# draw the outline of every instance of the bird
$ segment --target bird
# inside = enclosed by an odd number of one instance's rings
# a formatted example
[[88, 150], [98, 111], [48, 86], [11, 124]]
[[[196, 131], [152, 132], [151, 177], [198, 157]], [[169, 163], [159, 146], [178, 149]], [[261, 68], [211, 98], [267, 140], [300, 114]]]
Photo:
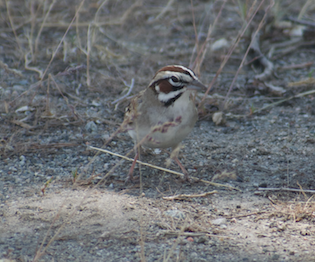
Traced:
[[198, 90], [206, 89], [206, 86], [202, 83], [191, 69], [180, 65], [167, 65], [158, 70], [148, 86], [136, 96], [132, 98], [129, 104], [126, 108], [123, 123], [126, 130], [134, 142], [135, 146], [135, 157], [127, 177], [126, 182], [133, 179], [133, 171], [140, 152], [137, 148], [140, 144], [142, 148], [172, 148], [171, 158], [179, 165], [184, 175], [185, 180], [189, 181], [188, 172], [181, 163], [178, 158], [178, 152], [182, 141], [192, 130], [198, 118], [198, 113], [192, 92]]

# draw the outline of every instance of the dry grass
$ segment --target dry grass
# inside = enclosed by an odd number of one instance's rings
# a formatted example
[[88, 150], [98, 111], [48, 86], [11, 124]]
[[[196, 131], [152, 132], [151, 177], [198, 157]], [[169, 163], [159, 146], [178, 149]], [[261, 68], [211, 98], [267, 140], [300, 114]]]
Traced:
[[[222, 14], [225, 10], [227, 1], [207, 7], [209, 13], [203, 12], [205, 3], [191, 1], [190, 10], [175, 1], [165, 1], [157, 6], [154, 2], [146, 4], [142, 0], [132, 1], [113, 1], [105, 0], [101, 2], [75, 1], [64, 2], [52, 1], [30, 1], [6, 0], [0, 2], [1, 32], [3, 36], [0, 43], [6, 54], [7, 61], [0, 62], [3, 75], [0, 84], [6, 86], [5, 82], [26, 80], [28, 84], [21, 84], [23, 89], [0, 96], [0, 110], [3, 120], [0, 149], [3, 156], [41, 150], [50, 151], [62, 147], [74, 147], [76, 143], [51, 143], [47, 145], [41, 145], [36, 141], [25, 142], [21, 130], [40, 134], [43, 130], [48, 130], [67, 125], [82, 125], [92, 119], [84, 114], [84, 109], [94, 104], [86, 104], [88, 100], [103, 103], [99, 97], [113, 98], [129, 96], [129, 92], [123, 96], [124, 85], [132, 79], [136, 82], [134, 93], [145, 87], [149, 77], [160, 65], [176, 63], [189, 64], [202, 76], [207, 71], [216, 74], [211, 83], [209, 77], [206, 82], [210, 82], [207, 92], [199, 101], [199, 107], [204, 110], [204, 104], [210, 100], [208, 94], [230, 60], [234, 51], [241, 49], [240, 41], [244, 39], [256, 15], [263, 7], [267, 7], [266, 12], [256, 28], [256, 33], [262, 29], [266, 16], [273, 12], [273, 1], [253, 1], [250, 7], [248, 2], [240, 1], [236, 4], [232, 4], [232, 8], [240, 7], [240, 15], [232, 18], [239, 20], [240, 27], [233, 28], [234, 35], [229, 39], [231, 45], [216, 71], [208, 62], [213, 60], [209, 49], [224, 18]], [[179, 238], [185, 231], [211, 233], [207, 229], [209, 225], [210, 212], [199, 213], [198, 220], [189, 214], [195, 210], [187, 210], [187, 220], [178, 222], [171, 219], [163, 221]], [[275, 206], [281, 214], [288, 214], [295, 222], [299, 219], [314, 216], [314, 203], [310, 201], [303, 203], [282, 203]], [[238, 76], [246, 61], [247, 52], [241, 54], [241, 61], [228, 90], [222, 91], [221, 100], [219, 104], [221, 110], [229, 111], [229, 98]], [[49, 246], [57, 237], [60, 232], [75, 215], [74, 210], [51, 239], [47, 234], [33, 260], [37, 261], [42, 257]], [[144, 248], [145, 236], [144, 223], [141, 219], [139, 223], [141, 254], [141, 261], [145, 261]], [[311, 1], [306, 1], [299, 13], [299, 18], [306, 14], [311, 5]], [[292, 96], [290, 99], [314, 94], [313, 91]], [[163, 260], [169, 261], [177, 241]], [[280, 8], [283, 1], [278, 1], [274, 8]], [[187, 45], [180, 46], [176, 37]], [[119, 166], [117, 164], [103, 179]], [[114, 112], [113, 105], [109, 106], [105, 104]], [[267, 107], [278, 105], [280, 101]], [[166, 29], [173, 25], [172, 31]], [[255, 113], [268, 108], [264, 107]], [[45, 240], [49, 243], [44, 247]], [[90, 98], [85, 101], [84, 96]], [[20, 109], [26, 106], [25, 111]], [[203, 33], [205, 38], [201, 41]]]

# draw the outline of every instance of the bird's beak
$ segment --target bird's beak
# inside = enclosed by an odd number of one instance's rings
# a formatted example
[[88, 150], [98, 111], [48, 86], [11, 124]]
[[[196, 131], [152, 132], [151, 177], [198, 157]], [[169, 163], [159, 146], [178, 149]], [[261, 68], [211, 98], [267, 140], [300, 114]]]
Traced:
[[200, 79], [196, 79], [194, 80], [190, 83], [189, 84], [187, 87], [187, 89], [193, 90], [197, 90], [206, 89], [208, 88], [198, 80]]

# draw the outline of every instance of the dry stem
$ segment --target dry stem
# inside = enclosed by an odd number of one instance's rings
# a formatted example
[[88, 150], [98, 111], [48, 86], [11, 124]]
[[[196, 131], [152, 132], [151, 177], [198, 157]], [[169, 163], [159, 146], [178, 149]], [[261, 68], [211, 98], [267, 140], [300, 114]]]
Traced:
[[[137, 160], [136, 162], [143, 165], [163, 171], [173, 174], [174, 174], [182, 178], [184, 178], [184, 174], [179, 172], [178, 172], [165, 168], [154, 165], [144, 162]], [[128, 152], [129, 153], [125, 155], [127, 156], [123, 156], [119, 154], [103, 149], [91, 146], [89, 146], [89, 148], [113, 155], [132, 162], [135, 160], [131, 158], [126, 157], [132, 152], [132, 150]], [[240, 190], [229, 185], [227, 185], [211, 182], [206, 180], [200, 179], [196, 177], [190, 176], [191, 179], [195, 181], [199, 181], [207, 184], [220, 187], [224, 187], [240, 191]], [[109, 171], [108, 174], [112, 172], [113, 171]]]

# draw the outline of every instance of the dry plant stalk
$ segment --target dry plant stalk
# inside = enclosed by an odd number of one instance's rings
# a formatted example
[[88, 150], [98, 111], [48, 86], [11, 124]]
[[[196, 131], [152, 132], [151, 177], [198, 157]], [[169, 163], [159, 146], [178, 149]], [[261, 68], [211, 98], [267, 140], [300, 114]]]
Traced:
[[314, 85], [315, 83], [315, 78], [311, 77], [305, 79], [303, 79], [299, 81], [295, 82], [292, 82], [288, 83], [288, 86], [291, 87], [298, 87], [304, 85]]
[[274, 64], [266, 58], [266, 56], [261, 52], [259, 42], [260, 34], [258, 31], [256, 34], [256, 32], [252, 34], [252, 40], [250, 45], [250, 49], [254, 51], [255, 54], [257, 59], [264, 68], [264, 72], [255, 76], [255, 79], [260, 80], [264, 80], [270, 76], [273, 72], [274, 68]]
[[[194, 64], [193, 68], [197, 75], [200, 75], [200, 70], [203, 62], [205, 58], [207, 52], [209, 48], [210, 37], [214, 28], [215, 28], [227, 1], [228, 0], [224, 0], [218, 13], [212, 25], [210, 24], [208, 29], [207, 36], [205, 40], [200, 49], [199, 51], [198, 48], [198, 36], [196, 30], [195, 20], [194, 17], [194, 13], [192, 13], [193, 15], [194, 28], [196, 37], [196, 41], [195, 45], [194, 50], [197, 50], [197, 56], [194, 62]], [[192, 56], [191, 59], [192, 61]]]
[[[144, 162], [137, 160], [136, 161], [136, 162], [142, 165], [149, 166], [149, 167], [157, 169], [163, 171], [173, 174], [174, 174], [182, 178], [184, 178], [184, 174], [179, 172], [178, 172], [165, 168], [154, 165]], [[135, 160], [131, 158], [126, 157], [133, 151], [133, 149], [131, 150], [124, 156], [121, 155], [107, 150], [95, 147], [89, 146], [89, 148], [102, 152], [110, 154], [121, 158], [132, 162]], [[219, 187], [225, 187], [232, 190], [232, 189], [235, 190], [240, 191], [240, 190], [236, 188], [229, 185], [220, 184], [197, 178], [198, 177], [189, 176], [189, 178], [193, 180], [198, 182], [198, 181], [211, 185]], [[109, 175], [109, 174], [113, 172], [113, 170], [110, 170], [105, 176], [102, 180]], [[121, 164], [120, 163], [120, 162], [116, 164], [117, 165]]]
[[[228, 98], [232, 89], [239, 74], [239, 73], [243, 66], [245, 62], [247, 56], [250, 50], [254, 40], [256, 40], [256, 37], [262, 27], [270, 9], [271, 9], [274, 4], [274, 0], [270, 0], [270, 4], [267, 7], [264, 15], [259, 24], [257, 29], [252, 36], [252, 38], [251, 42], [244, 55], [240, 65], [238, 68], [236, 73], [229, 88], [228, 92], [225, 99], [223, 103], [223, 108], [225, 108], [227, 101]], [[251, 18], [251, 19], [248, 24], [250, 24], [252, 20], [261, 7], [264, 2], [264, 0], [262, 0], [256, 9]]]
[[33, 66], [29, 66], [30, 63], [34, 61], [28, 57], [31, 53], [32, 52], [27, 52], [26, 54], [25, 52], [24, 58], [24, 62], [25, 60], [24, 65], [25, 69], [28, 70], [33, 71], [39, 74], [39, 77], [42, 81], [44, 74], [42, 70], [38, 68]]
[[20, 70], [9, 68], [9, 66], [8, 65], [1, 61], [0, 62], [0, 67], [4, 69], [7, 73], [11, 73], [18, 77], [22, 77], [20, 78], [24, 77], [22, 73], [23, 72], [18, 71]]
[[196, 198], [205, 197], [209, 195], [218, 193], [218, 191], [214, 190], [214, 191], [202, 193], [200, 194], [182, 194], [166, 197], [162, 197], [162, 199], [167, 200], [178, 200], [190, 198]]
[[38, 45], [40, 36], [44, 27], [44, 25], [54, 5], [56, 1], [57, 0], [53, 0], [53, 1], [50, 5], [47, 11], [43, 21], [40, 27], [39, 31], [35, 40], [35, 43], [34, 54], [32, 54], [33, 58], [33, 62], [35, 59], [35, 57], [38, 51]]
[[[264, 1], [265, 0], [262, 0], [260, 4], [255, 10], [247, 23], [243, 29], [238, 34], [235, 41], [234, 42], [231, 47], [230, 47], [226, 56], [224, 56], [224, 59], [221, 64], [219, 69], [217, 71], [215, 77], [214, 77], [209, 85], [207, 90], [204, 95], [199, 104], [199, 108], [202, 108], [206, 98], [216, 80], [221, 73], [224, 67], [242, 38], [252, 21]], [[227, 93], [226, 99], [228, 98], [229, 92]], [[255, 2], [255, 0], [253, 4], [254, 6]], [[224, 105], [226, 102], [225, 100]]]
[[[315, 94], [315, 90], [313, 90], [309, 91], [303, 92], [288, 98], [284, 99], [281, 100], [267, 105], [259, 109], [257, 109], [253, 112], [256, 113], [257, 113], [267, 109], [275, 106], [287, 101], [291, 100], [295, 98], [303, 97], [303, 96]], [[247, 115], [251, 115], [251, 113], [250, 113]]]
[[20, 53], [23, 54], [23, 52], [20, 41], [17, 35], [15, 26], [14, 25], [12, 17], [10, 11], [9, 3], [8, 0], [5, 0], [7, 12], [10, 24], [11, 27], [14, 34], [14, 35], [16, 42], [18, 45]]
[[300, 189], [291, 188], [287, 188], [281, 187], [283, 188], [258, 188], [258, 191], [275, 191], [273, 192], [282, 191], [293, 192], [306, 193], [310, 193], [315, 194], [315, 190], [308, 190], [300, 188]]
[[53, 53], [51, 58], [41, 78], [41, 81], [43, 81], [44, 77], [45, 77], [51, 64], [55, 57], [58, 51], [65, 39], [65, 38], [73, 24], [76, 19], [77, 16], [83, 5], [85, 1], [86, 0], [82, 0], [73, 18], [69, 24], [68, 27], [65, 32], [57, 47]]
[[170, 10], [172, 5], [174, 2], [174, 0], [169, 0], [168, 2], [159, 14], [151, 21], [149, 22], [153, 23], [160, 19], [161, 17], [165, 15], [166, 12]]
[[177, 238], [176, 240], [169, 251], [167, 257], [165, 257], [166, 253], [165, 252], [163, 262], [168, 262], [170, 260], [171, 256], [174, 252], [179, 243], [180, 239], [180, 237], [183, 233], [184, 234], [185, 229], [187, 224], [187, 220], [185, 220], [183, 225], [180, 230], [181, 231], [177, 233]]
[[214, 180], [227, 179], [225, 178], [236, 180], [237, 178], [237, 176], [235, 172], [228, 172], [225, 170], [220, 173], [214, 176], [211, 180], [211, 182], [216, 181]]

